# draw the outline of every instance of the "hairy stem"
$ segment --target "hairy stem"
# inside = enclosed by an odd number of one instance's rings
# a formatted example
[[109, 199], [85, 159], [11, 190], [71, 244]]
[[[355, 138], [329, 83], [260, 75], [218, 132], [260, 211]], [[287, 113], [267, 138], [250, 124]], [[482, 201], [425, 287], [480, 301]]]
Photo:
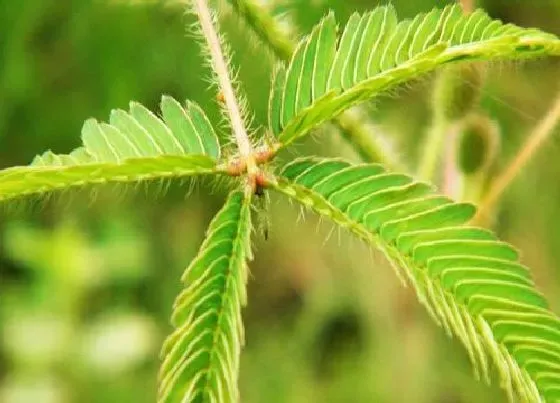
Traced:
[[245, 128], [243, 119], [229, 75], [228, 67], [223, 54], [219, 38], [214, 26], [211, 14], [205, 0], [194, 0], [193, 3], [200, 22], [201, 28], [205, 38], [211, 55], [213, 68], [216, 73], [227, 109], [234, 134], [241, 158], [250, 159], [253, 153], [253, 149]]
[[489, 210], [491, 209], [527, 163], [533, 156], [548, 137], [553, 133], [554, 129], [560, 120], [560, 92], [556, 98], [552, 106], [543, 118], [535, 128], [517, 154], [507, 168], [494, 180], [482, 202], [475, 220], [480, 220], [484, 218]]
[[[255, 33], [266, 46], [281, 60], [286, 62], [289, 61], [297, 44], [283, 32], [278, 26], [274, 19], [260, 6], [251, 0], [228, 0], [235, 11]], [[363, 160], [382, 163], [389, 167], [394, 169], [400, 167], [396, 157], [379, 142], [375, 140], [372, 133], [368, 133], [361, 121], [348, 113], [344, 113], [333, 120], [334, 125], [341, 133], [343, 138], [350, 143], [356, 152]]]

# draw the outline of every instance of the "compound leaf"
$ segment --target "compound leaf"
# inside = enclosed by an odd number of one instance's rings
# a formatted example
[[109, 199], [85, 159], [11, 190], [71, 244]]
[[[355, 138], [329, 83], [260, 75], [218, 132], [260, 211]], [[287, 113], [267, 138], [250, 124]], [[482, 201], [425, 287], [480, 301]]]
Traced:
[[216, 172], [216, 161], [220, 155], [220, 149], [217, 137], [208, 119], [199, 106], [188, 101], [184, 107], [172, 98], [164, 96], [161, 103], [163, 121], [139, 103], [131, 102], [129, 112], [121, 110], [113, 110], [110, 115], [110, 124], [99, 122], [94, 119], [87, 119], [82, 128], [82, 136], [83, 146], [77, 148], [68, 154], [55, 154], [49, 151], [37, 156], [29, 166], [17, 166], [0, 171], [0, 201], [36, 194], [42, 194], [52, 191], [92, 184], [101, 184], [113, 182], [135, 182], [165, 178], [189, 176], [199, 174], [208, 174]]
[[246, 260], [250, 257], [250, 198], [239, 191], [233, 191], [224, 206], [215, 217], [208, 228], [206, 237], [197, 255], [183, 274], [182, 281], [185, 287], [175, 301], [172, 320], [175, 331], [166, 339], [162, 352], [163, 362], [160, 369], [159, 392], [158, 401], [163, 403], [188, 402], [235, 402], [239, 400], [237, 385], [240, 352], [243, 342], [243, 331], [241, 319], [241, 308], [246, 302], [245, 286], [247, 278]]
[[412, 285], [419, 299], [437, 323], [443, 327], [449, 335], [455, 335], [465, 347], [472, 362], [477, 376], [489, 381], [489, 362], [493, 361], [500, 374], [503, 385], [511, 401], [516, 396], [522, 401], [556, 401], [560, 396], [560, 321], [549, 309], [545, 298], [536, 290], [528, 269], [519, 262], [519, 253], [511, 246], [498, 240], [492, 232], [468, 225], [475, 212], [474, 206], [464, 203], [456, 203], [445, 197], [436, 195], [430, 185], [414, 181], [410, 176], [386, 172], [380, 165], [356, 165], [336, 159], [302, 158], [287, 164], [274, 185], [276, 189], [334, 221], [383, 251], [404, 281]]
[[447, 63], [462, 61], [530, 58], [545, 55], [560, 55], [560, 40], [555, 36], [535, 29], [523, 28], [491, 19], [484, 11], [478, 10], [468, 15], [463, 14], [459, 5], [452, 5], [426, 13], [419, 14], [411, 20], [398, 21], [393, 5], [386, 5], [363, 14], [353, 14], [338, 37], [335, 16], [331, 12], [313, 29], [312, 33], [300, 42], [286, 67], [282, 66], [277, 69], [270, 94], [269, 128], [282, 144], [286, 145], [306, 134], [317, 125], [336, 116], [351, 107]]

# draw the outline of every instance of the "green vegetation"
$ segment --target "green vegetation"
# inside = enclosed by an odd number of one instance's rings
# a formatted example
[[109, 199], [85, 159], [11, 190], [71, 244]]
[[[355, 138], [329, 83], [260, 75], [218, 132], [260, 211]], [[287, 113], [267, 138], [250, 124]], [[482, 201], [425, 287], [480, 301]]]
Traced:
[[[80, 146], [62, 141], [67, 152], [38, 154], [30, 165], [15, 164], [0, 171], [0, 201], [6, 206], [0, 280], [4, 285], [0, 301], [4, 338], [0, 358], [0, 401], [158, 401], [162, 402], [311, 401], [432, 401], [451, 398], [463, 401], [560, 401], [560, 320], [555, 313], [554, 273], [535, 275], [520, 251], [532, 247], [545, 262], [553, 262], [556, 250], [542, 251], [557, 240], [550, 217], [556, 217], [553, 167], [543, 179], [550, 197], [543, 202], [523, 194], [507, 193], [509, 202], [497, 203], [528, 161], [553, 131], [560, 116], [560, 104], [551, 93], [541, 110], [544, 117], [521, 146], [514, 147], [512, 107], [495, 110], [501, 87], [491, 82], [493, 64], [514, 60], [533, 61], [536, 71], [518, 72], [513, 91], [525, 92], [532, 73], [543, 88], [558, 75], [553, 65], [560, 54], [560, 38], [543, 30], [502, 22], [481, 9], [468, 13], [454, 4], [401, 18], [392, 4], [350, 14], [342, 5], [343, 25], [330, 10], [297, 42], [279, 24], [280, 17], [253, 1], [218, 2], [219, 19], [205, 0], [193, 0], [188, 25], [194, 27], [184, 47], [197, 42], [203, 50], [198, 60], [188, 48], [189, 63], [168, 65], [179, 53], [184, 4], [108, 3], [80, 6], [101, 21], [113, 18], [113, 27], [92, 36], [89, 49], [72, 48], [83, 60], [83, 74], [106, 78], [107, 95], [118, 100], [106, 124], [91, 117], [83, 123]], [[35, 126], [18, 118], [18, 97], [32, 87], [28, 43], [22, 41], [38, 15], [23, 6], [6, 42], [3, 104], [2, 139], [10, 148], [3, 161], [11, 162], [31, 150], [12, 135], [13, 125], [24, 133]], [[318, 254], [325, 253], [306, 229], [293, 229], [293, 210], [274, 202], [280, 196], [327, 219], [336, 230], [347, 229], [343, 243], [331, 251], [332, 265], [345, 267], [341, 273], [329, 270]], [[407, 84], [428, 87], [428, 73], [439, 71], [431, 96], [432, 122], [410, 94], [383, 100]], [[268, 271], [290, 266], [282, 293], [293, 294], [274, 309], [275, 281]], [[384, 255], [383, 261], [363, 259], [366, 252], [346, 244], [353, 236]], [[401, 148], [399, 158], [373, 121], [392, 126]], [[379, 266], [391, 266], [408, 293], [395, 290]], [[78, 45], [85, 34], [79, 16], [65, 27]], [[144, 29], [155, 14], [168, 29], [153, 38]], [[399, 362], [428, 372], [431, 384], [418, 381], [420, 374], [393, 369]], [[116, 58], [122, 51], [139, 70], [128, 78]], [[121, 43], [110, 36], [126, 29], [126, 13], [130, 13], [131, 42]], [[28, 115], [39, 131], [49, 115], [40, 108]], [[272, 281], [261, 291], [251, 291], [252, 281], [264, 273]], [[408, 319], [399, 319], [402, 310], [424, 324], [415, 337]], [[66, 119], [78, 94], [71, 92], [58, 113]], [[427, 326], [440, 327], [464, 349], [437, 337]], [[155, 349], [166, 333], [156, 386]], [[178, 268], [188, 258], [192, 259], [177, 290]], [[439, 354], [437, 367], [422, 349], [428, 335], [432, 357]], [[93, 49], [99, 49], [101, 69], [91, 66]], [[265, 54], [271, 64], [248, 63], [259, 54]], [[423, 306], [428, 315], [416, 313], [411, 296]], [[378, 98], [378, 111], [371, 111], [364, 102]], [[415, 389], [401, 390], [400, 382], [418, 382]], [[541, 242], [527, 242], [530, 226]], [[526, 241], [515, 248], [501, 239]], [[302, 11], [294, 4], [292, 25]], [[173, 46], [161, 43], [169, 30]], [[291, 149], [313, 156], [295, 158]], [[419, 122], [427, 127], [422, 143]], [[271, 77], [266, 87], [257, 75]], [[468, 372], [482, 384], [473, 387]], [[501, 393], [481, 383], [500, 385]], [[48, 41], [51, 28], [38, 36]], [[148, 102], [128, 102], [136, 95]], [[451, 383], [461, 394], [442, 387]], [[178, 65], [188, 73], [177, 78]], [[123, 198], [123, 189], [138, 190]], [[42, 209], [25, 208], [38, 201]], [[166, 324], [172, 306], [171, 331]], [[32, 147], [48, 144], [48, 136]], [[249, 36], [256, 47], [243, 44]], [[319, 144], [306, 141], [312, 133]], [[505, 76], [502, 90], [512, 83]], [[187, 75], [189, 84], [177, 85]]]

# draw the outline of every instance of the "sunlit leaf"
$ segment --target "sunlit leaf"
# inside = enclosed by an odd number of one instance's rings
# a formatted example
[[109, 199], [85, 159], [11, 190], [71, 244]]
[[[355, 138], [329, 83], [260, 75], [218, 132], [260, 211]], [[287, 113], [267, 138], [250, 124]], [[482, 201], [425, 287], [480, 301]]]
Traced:
[[418, 297], [435, 320], [451, 335], [455, 335], [465, 347], [479, 377], [490, 380], [489, 362], [493, 362], [501, 377], [501, 383], [512, 400], [515, 394], [523, 401], [556, 401], [560, 387], [560, 377], [551, 375], [560, 372], [560, 319], [550, 311], [544, 297], [536, 290], [527, 268], [520, 263], [518, 251], [506, 243], [499, 241], [492, 232], [468, 225], [476, 210], [471, 204], [456, 203], [445, 197], [436, 195], [430, 185], [414, 181], [410, 176], [387, 172], [379, 165], [356, 165], [336, 159], [303, 158], [294, 161], [285, 166], [274, 188], [330, 219], [382, 250], [401, 278], [412, 285]]

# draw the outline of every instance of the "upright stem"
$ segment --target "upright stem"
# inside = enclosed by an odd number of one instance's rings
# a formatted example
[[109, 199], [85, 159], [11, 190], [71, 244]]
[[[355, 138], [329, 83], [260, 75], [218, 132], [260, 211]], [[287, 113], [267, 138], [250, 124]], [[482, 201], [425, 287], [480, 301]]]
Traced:
[[513, 160], [505, 170], [492, 184], [487, 194], [480, 205], [478, 214], [475, 220], [480, 220], [497, 201], [530, 159], [553, 131], [560, 120], [560, 94], [559, 92], [553, 105], [544, 117], [530, 135]]
[[434, 114], [434, 120], [430, 128], [422, 148], [422, 156], [421, 156], [417, 173], [418, 177], [429, 182], [433, 181], [441, 154], [444, 147], [446, 136], [450, 126], [450, 124], [442, 114], [436, 111]]
[[[222, 92], [229, 116], [232, 128], [239, 151], [241, 159], [250, 159], [253, 154], [253, 149], [245, 128], [244, 123], [231, 81], [229, 77], [229, 71], [221, 47], [220, 40], [214, 26], [211, 14], [205, 0], [194, 0], [193, 3], [198, 16], [203, 33], [208, 45], [212, 60], [212, 64], [218, 78], [220, 88]], [[248, 164], [248, 167], [253, 164]]]
[[[449, 187], [449, 180], [453, 181], [456, 171], [450, 162], [454, 160], [455, 149], [449, 145], [451, 137], [449, 132], [454, 123], [465, 117], [478, 103], [479, 91], [482, 84], [482, 77], [478, 69], [467, 70], [458, 68], [441, 71], [434, 82], [434, 90], [433, 121], [423, 145], [423, 151], [420, 159], [417, 173], [420, 178], [427, 181], [433, 181], [440, 160], [444, 160], [444, 188]], [[457, 0], [466, 16], [473, 11], [475, 0]], [[467, 81], [466, 77], [475, 79], [473, 83]]]

